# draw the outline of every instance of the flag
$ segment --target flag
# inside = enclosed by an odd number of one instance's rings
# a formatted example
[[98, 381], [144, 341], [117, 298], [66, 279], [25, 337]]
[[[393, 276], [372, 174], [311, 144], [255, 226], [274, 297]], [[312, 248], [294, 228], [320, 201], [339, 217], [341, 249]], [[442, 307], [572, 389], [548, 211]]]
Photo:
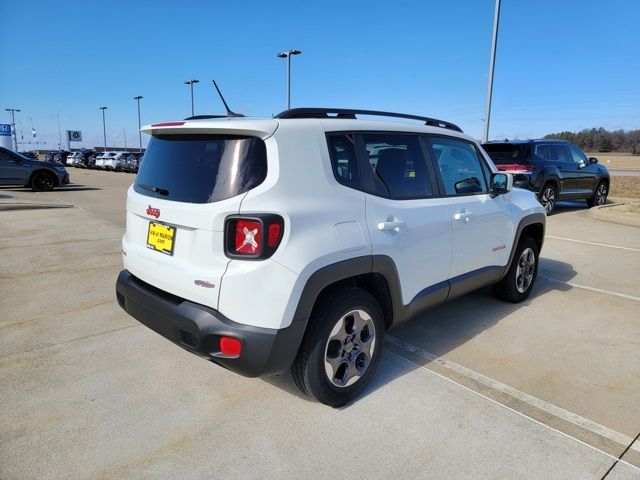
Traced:
[[36, 130], [32, 128], [32, 135], [34, 140], [36, 139], [37, 135]]

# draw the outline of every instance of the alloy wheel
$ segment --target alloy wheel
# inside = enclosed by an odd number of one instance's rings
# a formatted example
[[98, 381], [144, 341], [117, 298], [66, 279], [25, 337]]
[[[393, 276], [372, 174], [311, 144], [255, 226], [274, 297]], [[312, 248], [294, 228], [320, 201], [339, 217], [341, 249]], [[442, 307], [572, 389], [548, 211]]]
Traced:
[[603, 205], [606, 203], [607, 193], [607, 186], [603, 183], [598, 186], [598, 187], [596, 191], [596, 205]]
[[338, 387], [346, 387], [352, 385], [363, 376], [370, 364], [375, 347], [376, 337], [375, 325], [370, 315], [364, 311], [359, 309], [348, 312], [337, 321], [329, 335], [325, 348], [324, 364], [327, 377], [332, 384]]
[[540, 202], [545, 209], [546, 213], [550, 213], [553, 209], [555, 201], [555, 190], [551, 187], [546, 187], [543, 191], [540, 197]]
[[519, 293], [523, 294], [528, 290], [533, 280], [536, 262], [535, 255], [531, 248], [526, 248], [522, 253], [517, 264], [516, 275], [516, 287]]

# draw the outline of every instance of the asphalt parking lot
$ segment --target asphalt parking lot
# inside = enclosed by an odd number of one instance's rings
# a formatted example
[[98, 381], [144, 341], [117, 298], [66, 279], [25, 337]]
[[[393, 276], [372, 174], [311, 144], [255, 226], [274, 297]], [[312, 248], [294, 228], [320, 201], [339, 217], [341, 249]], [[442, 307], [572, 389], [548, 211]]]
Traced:
[[69, 169], [74, 185], [45, 194], [0, 186], [0, 253], [0, 478], [135, 478], [339, 478], [640, 479], [640, 229], [591, 219], [586, 209], [564, 204], [548, 219], [547, 238], [543, 249], [538, 282], [529, 300], [518, 306], [499, 302], [487, 288], [435, 309], [390, 332], [380, 371], [361, 399], [337, 411], [300, 397], [288, 375], [264, 379], [247, 379], [225, 371], [178, 348], [127, 316], [115, 303], [114, 283], [121, 266], [120, 241], [124, 228], [125, 191], [133, 175]]

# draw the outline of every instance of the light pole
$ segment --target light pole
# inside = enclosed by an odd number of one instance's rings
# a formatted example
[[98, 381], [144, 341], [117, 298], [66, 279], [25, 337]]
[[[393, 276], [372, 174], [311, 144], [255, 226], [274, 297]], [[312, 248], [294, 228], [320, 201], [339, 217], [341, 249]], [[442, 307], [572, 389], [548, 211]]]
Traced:
[[190, 86], [191, 94], [191, 102], [192, 116], [194, 116], [194, 100], [193, 89], [193, 85], [199, 83], [199, 80], [195, 79], [190, 80], [186, 81], [183, 83]]
[[298, 55], [302, 53], [301, 51], [296, 49], [292, 49], [278, 53], [277, 56], [279, 58], [287, 58], [287, 109], [290, 109], [291, 104], [290, 100], [291, 96], [291, 86], [290, 88], [291, 80], [291, 55]]
[[98, 108], [102, 110], [103, 121], [103, 125], [104, 145], [104, 152], [108, 151], [107, 150], [106, 133], [105, 111], [108, 107], [104, 106]]
[[[20, 124], [21, 136], [21, 143], [24, 143], [23, 130], [23, 125], [21, 121], [17, 121], [16, 123]], [[16, 133], [17, 135], [17, 132]]]
[[15, 113], [21, 111], [20, 109], [6, 108], [4, 110], [10, 112], [10, 114], [12, 122], [11, 127], [12, 125], [12, 132], [14, 140], [14, 147], [16, 152], [18, 151], [17, 140], [17, 136], [15, 130]]
[[36, 132], [33, 124], [33, 120], [32, 117], [26, 117], [30, 120], [32, 129], [32, 138], [34, 146], [34, 148], [36, 152], [37, 155], [38, 153], [37, 143], [36, 136]]
[[59, 141], [58, 145], [59, 147], [59, 151], [61, 151], [61, 135], [60, 116], [60, 111], [57, 111], [58, 128], [59, 132]]
[[138, 121], [139, 129], [138, 128], [139, 135], [139, 150], [140, 154], [142, 152], [141, 141], [141, 126], [140, 105], [140, 100], [144, 97], [140, 96], [136, 96], [135, 98], [134, 96], [134, 100], [137, 100]]
[[489, 75], [488, 80], [487, 100], [485, 112], [485, 119], [483, 137], [483, 142], [487, 142], [489, 134], [490, 118], [492, 98], [493, 83], [496, 51], [498, 35], [500, 8], [500, 4], [501, 0], [495, 0], [495, 5], [493, 29], [492, 41], [490, 57]]

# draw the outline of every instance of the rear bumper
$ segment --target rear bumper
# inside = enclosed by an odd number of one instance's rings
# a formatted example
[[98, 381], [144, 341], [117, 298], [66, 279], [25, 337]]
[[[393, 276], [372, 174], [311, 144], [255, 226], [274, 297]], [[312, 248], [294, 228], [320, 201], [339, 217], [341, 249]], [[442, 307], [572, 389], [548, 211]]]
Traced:
[[[116, 285], [117, 302], [130, 315], [143, 324], [179, 346], [197, 355], [242, 375], [252, 377], [282, 373], [289, 369], [295, 358], [303, 335], [306, 322], [294, 321], [289, 327], [282, 329], [272, 329], [249, 326], [232, 321], [213, 309], [164, 292], [142, 281], [130, 274], [126, 269], [119, 273]], [[239, 356], [229, 357], [218, 350], [220, 336], [230, 336], [239, 339], [242, 345], [242, 350]]]

